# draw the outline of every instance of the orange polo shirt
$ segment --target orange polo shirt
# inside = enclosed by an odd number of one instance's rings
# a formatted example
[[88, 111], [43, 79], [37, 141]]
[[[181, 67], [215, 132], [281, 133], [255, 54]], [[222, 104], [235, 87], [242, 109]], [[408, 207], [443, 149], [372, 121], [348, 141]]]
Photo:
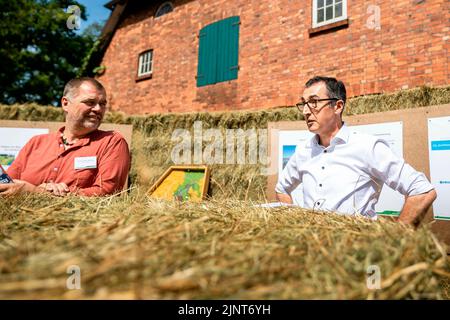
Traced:
[[57, 132], [33, 137], [21, 150], [17, 157], [7, 171], [11, 178], [24, 180], [35, 185], [52, 182], [57, 183], [66, 183], [71, 192], [87, 196], [99, 196], [111, 194], [122, 190], [126, 181], [130, 167], [130, 155], [128, 145], [125, 139], [118, 132], [96, 130], [65, 150], [61, 135], [64, 127]]

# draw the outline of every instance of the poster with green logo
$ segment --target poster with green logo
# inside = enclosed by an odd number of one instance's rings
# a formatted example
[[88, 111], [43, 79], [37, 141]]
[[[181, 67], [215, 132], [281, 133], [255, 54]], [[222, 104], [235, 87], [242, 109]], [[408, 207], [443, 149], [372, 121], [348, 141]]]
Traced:
[[450, 117], [441, 117], [437, 118], [428, 118], [428, 131], [429, 153], [430, 176], [432, 185], [434, 186], [437, 194], [437, 199], [434, 201], [433, 206], [434, 218], [442, 220], [450, 220], [450, 138]]

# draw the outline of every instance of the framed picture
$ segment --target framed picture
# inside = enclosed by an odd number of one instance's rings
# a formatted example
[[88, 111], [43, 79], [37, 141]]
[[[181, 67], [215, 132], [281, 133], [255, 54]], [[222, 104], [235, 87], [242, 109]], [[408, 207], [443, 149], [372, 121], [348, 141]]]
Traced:
[[205, 199], [209, 185], [210, 171], [208, 167], [204, 166], [171, 166], [157, 181], [149, 190], [148, 193], [151, 197], [161, 199], [183, 201], [189, 201], [198, 202]]

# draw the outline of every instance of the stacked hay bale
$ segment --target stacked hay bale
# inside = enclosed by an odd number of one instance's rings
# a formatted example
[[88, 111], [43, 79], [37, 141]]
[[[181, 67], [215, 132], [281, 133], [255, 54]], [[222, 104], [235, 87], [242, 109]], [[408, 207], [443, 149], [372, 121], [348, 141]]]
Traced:
[[[286, 207], [267, 209], [233, 199], [223, 202], [211, 201], [200, 204], [163, 202], [149, 199], [138, 189], [134, 189], [131, 195], [99, 199], [26, 196], [4, 200], [0, 209], [0, 299], [28, 298], [175, 299], [432, 299], [449, 298], [450, 262], [442, 246], [427, 228], [414, 231], [390, 220], [374, 221]], [[81, 290], [70, 290], [71, 276], [68, 272], [75, 266], [80, 272]], [[380, 271], [380, 289], [376, 289], [372, 271]]]
[[[267, 123], [275, 121], [302, 120], [302, 116], [294, 106], [267, 110], [255, 111], [170, 114], [158, 114], [139, 116], [130, 116], [116, 112], [107, 114], [105, 121], [110, 123], [127, 124], [132, 124], [134, 128], [132, 151], [133, 155], [131, 181], [149, 188], [168, 167], [174, 164], [171, 157], [171, 152], [178, 141], [171, 138], [175, 129], [187, 129], [193, 137], [193, 126], [196, 121], [200, 121], [204, 130], [211, 128], [218, 128], [223, 132], [227, 129], [267, 129]], [[255, 164], [211, 164], [212, 170], [210, 194], [213, 198], [222, 198], [236, 195], [239, 199], [263, 200], [266, 183], [266, 176], [262, 175], [264, 165], [259, 161]], [[365, 96], [349, 99], [345, 112], [349, 115], [419, 107], [450, 103], [450, 87], [423, 87], [389, 94]], [[11, 120], [63, 121], [63, 113], [60, 108], [48, 107], [42, 107], [32, 104], [26, 105], [0, 106], [0, 119]]]
[[[162, 202], [149, 199], [144, 194], [147, 189], [172, 162], [171, 151], [176, 142], [171, 140], [174, 129], [188, 129], [191, 133], [195, 121], [202, 121], [203, 128], [238, 129], [266, 129], [268, 121], [301, 120], [301, 116], [294, 107], [270, 110], [226, 113], [206, 113], [130, 116], [118, 113], [107, 113], [106, 122], [134, 125], [132, 179], [136, 186], [131, 193], [118, 197], [98, 199], [25, 196], [1, 200], [0, 213], [0, 298], [57, 298], [238, 299], [396, 299], [409, 298], [450, 299], [450, 263], [443, 247], [426, 226], [416, 232], [386, 218], [376, 222], [361, 219], [308, 211], [297, 208], [278, 208], [268, 209], [252, 206], [251, 201], [263, 200], [266, 177], [261, 174], [262, 164], [228, 165], [212, 165], [211, 200], [199, 204]], [[393, 94], [354, 98], [350, 100], [346, 109], [347, 114], [354, 114], [450, 103], [450, 87], [444, 88], [419, 88]], [[63, 121], [62, 109], [29, 105], [25, 106], [0, 106], [0, 119], [15, 120]], [[69, 290], [71, 267], [80, 268], [81, 290]], [[369, 288], [368, 284], [377, 285], [371, 272], [380, 271], [380, 289]]]

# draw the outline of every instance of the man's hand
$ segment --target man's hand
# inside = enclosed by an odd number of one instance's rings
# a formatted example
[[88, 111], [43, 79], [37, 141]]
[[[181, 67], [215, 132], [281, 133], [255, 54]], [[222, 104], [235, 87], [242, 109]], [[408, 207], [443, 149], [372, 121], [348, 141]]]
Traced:
[[427, 211], [437, 196], [436, 192], [434, 189], [426, 193], [413, 196], [408, 196], [405, 201], [402, 211], [397, 221], [417, 227], [423, 219], [427, 212]]
[[280, 202], [289, 204], [293, 204], [293, 201], [290, 195], [286, 194], [278, 193], [276, 193], [276, 196], [279, 201]]
[[47, 191], [52, 193], [53, 195], [62, 197], [67, 195], [70, 191], [68, 187], [65, 183], [44, 183], [39, 186], [41, 188], [42, 188]]
[[11, 196], [26, 192], [34, 193], [35, 192], [42, 192], [42, 189], [41, 189], [30, 183], [25, 181], [19, 180], [14, 180], [14, 182], [12, 183], [4, 184], [0, 184], [0, 196]]

